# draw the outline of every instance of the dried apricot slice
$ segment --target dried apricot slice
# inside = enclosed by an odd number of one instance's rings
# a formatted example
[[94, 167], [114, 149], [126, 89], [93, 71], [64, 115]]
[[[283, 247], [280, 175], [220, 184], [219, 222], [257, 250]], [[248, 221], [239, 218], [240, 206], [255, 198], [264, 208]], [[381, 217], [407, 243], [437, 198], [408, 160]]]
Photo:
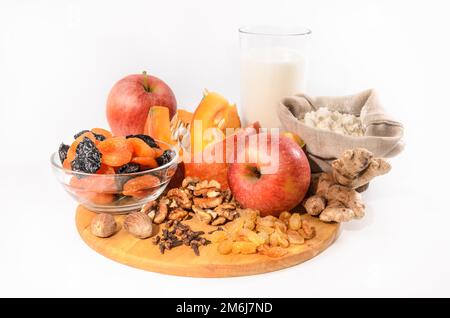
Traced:
[[101, 128], [95, 128], [91, 129], [91, 132], [97, 135], [103, 136], [105, 140], [106, 139], [111, 138], [113, 137], [112, 133], [105, 129]]
[[109, 177], [101, 178], [93, 176], [88, 176], [81, 178], [76, 177], [78, 176], [72, 176], [70, 183], [70, 189], [78, 196], [92, 203], [97, 204], [107, 204], [113, 202], [114, 198], [114, 194], [118, 191], [116, 183], [113, 176]]
[[161, 157], [159, 156], [163, 155], [164, 151], [163, 149], [155, 148], [153, 148], [153, 149], [155, 153], [155, 157]]
[[83, 133], [74, 140], [74, 141], [69, 148], [67, 152], [67, 156], [66, 158], [70, 164], [75, 158], [76, 154], [76, 150], [79, 144], [83, 141], [84, 137], [86, 137], [88, 138], [95, 143], [97, 142], [97, 141], [93, 133], [88, 131]]
[[133, 153], [133, 149], [124, 137], [113, 137], [102, 141], [100, 141], [97, 146], [102, 155], [102, 163], [114, 167], [118, 167], [130, 162]]
[[115, 172], [114, 168], [105, 164], [101, 164], [100, 168], [99, 169], [96, 173], [97, 174], [115, 174]]
[[154, 168], [158, 167], [158, 164], [156, 160], [152, 157], [135, 157], [131, 159], [131, 162], [134, 163], [138, 164], [148, 169], [149, 168]]
[[71, 170], [71, 165], [68, 159], [65, 159], [63, 163], [63, 168], [66, 169]]
[[85, 176], [81, 178], [77, 177], [78, 176], [73, 176], [70, 181], [70, 185], [74, 190], [79, 191], [85, 191], [99, 193], [114, 193], [118, 192], [118, 189], [115, 177], [111, 175], [112, 176]]
[[82, 196], [87, 200], [91, 202], [91, 203], [103, 205], [107, 204], [112, 203], [114, 199], [114, 195], [113, 194], [105, 193], [87, 192], [83, 192]]
[[149, 146], [146, 142], [141, 139], [137, 138], [128, 138], [127, 141], [131, 146], [133, 149], [133, 156], [138, 157], [155, 157], [155, 150]]
[[136, 198], [143, 198], [149, 195], [155, 191], [159, 187], [160, 181], [156, 176], [150, 175], [144, 175], [131, 179], [124, 184], [123, 189], [123, 194], [128, 196], [132, 196]]

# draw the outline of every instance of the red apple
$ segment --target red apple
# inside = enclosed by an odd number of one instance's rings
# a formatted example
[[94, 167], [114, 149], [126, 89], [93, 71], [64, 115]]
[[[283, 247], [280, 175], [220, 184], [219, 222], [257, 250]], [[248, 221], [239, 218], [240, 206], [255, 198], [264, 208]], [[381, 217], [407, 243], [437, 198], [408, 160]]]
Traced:
[[164, 106], [169, 108], [171, 118], [175, 114], [177, 107], [176, 99], [170, 87], [164, 82], [156, 77], [148, 75], [144, 72], [143, 74], [135, 74], [127, 76], [117, 82], [110, 91], [107, 102], [107, 119], [114, 135], [121, 136], [132, 134], [142, 134], [149, 110], [153, 106]]
[[[289, 211], [300, 203], [306, 194], [309, 187], [311, 175], [309, 164], [306, 155], [298, 144], [288, 137], [283, 136], [279, 136], [278, 147], [278, 169], [272, 169], [269, 163], [261, 163], [261, 158], [264, 158], [265, 147], [261, 147], [262, 142], [267, 142], [267, 147], [270, 151], [271, 164], [275, 165], [276, 161], [272, 156], [277, 147], [271, 147], [272, 136], [258, 133], [258, 143], [247, 143], [244, 151], [248, 162], [240, 163], [231, 163], [228, 169], [228, 183], [235, 198], [243, 207], [248, 208], [258, 209], [263, 216], [268, 215], [278, 216], [282, 211]], [[263, 139], [264, 135], [268, 139]], [[256, 160], [249, 160], [251, 158]]]

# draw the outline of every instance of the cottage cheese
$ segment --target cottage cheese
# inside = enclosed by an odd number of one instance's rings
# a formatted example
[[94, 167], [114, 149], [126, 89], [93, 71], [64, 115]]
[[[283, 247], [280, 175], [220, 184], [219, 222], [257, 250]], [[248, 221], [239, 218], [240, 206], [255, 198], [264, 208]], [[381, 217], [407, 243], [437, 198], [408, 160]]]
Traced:
[[330, 111], [328, 108], [322, 107], [316, 111], [312, 111], [305, 114], [304, 119], [300, 120], [307, 125], [313, 127], [338, 133], [353, 136], [364, 136], [364, 131], [360, 117], [354, 116], [355, 115], [341, 113], [337, 111]]

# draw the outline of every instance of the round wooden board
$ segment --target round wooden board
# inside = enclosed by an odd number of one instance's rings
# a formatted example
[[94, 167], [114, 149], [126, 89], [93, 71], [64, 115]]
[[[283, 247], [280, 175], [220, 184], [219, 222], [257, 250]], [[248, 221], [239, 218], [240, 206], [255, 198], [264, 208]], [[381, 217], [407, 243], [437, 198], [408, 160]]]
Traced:
[[[293, 245], [288, 248], [288, 253], [282, 257], [274, 258], [259, 254], [243, 255], [222, 255], [217, 252], [217, 244], [212, 244], [200, 247], [200, 256], [196, 256], [190, 248], [184, 245], [165, 252], [165, 254], [160, 254], [158, 247], [152, 244], [150, 238], [143, 240], [135, 238], [121, 227], [124, 215], [115, 216], [121, 230], [110, 238], [98, 238], [90, 233], [89, 225], [91, 220], [96, 214], [79, 205], [76, 215], [76, 226], [81, 237], [89, 246], [99, 253], [120, 263], [149, 271], [180, 276], [201, 277], [227, 277], [251, 275], [269, 272], [289, 267], [301, 263], [314, 257], [324, 250], [333, 243], [337, 236], [339, 224], [332, 224], [324, 223], [315, 218], [308, 215], [303, 215], [304, 218], [309, 220], [316, 230], [316, 236], [302, 245]], [[185, 222], [194, 230], [202, 230], [207, 232], [215, 228], [201, 223], [193, 219]]]

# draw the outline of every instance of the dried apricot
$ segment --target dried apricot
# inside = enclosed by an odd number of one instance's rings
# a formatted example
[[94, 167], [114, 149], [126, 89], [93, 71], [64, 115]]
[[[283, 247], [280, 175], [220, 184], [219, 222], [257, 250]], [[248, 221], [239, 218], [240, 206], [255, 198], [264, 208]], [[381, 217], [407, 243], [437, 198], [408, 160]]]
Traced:
[[124, 184], [123, 189], [123, 194], [128, 196], [132, 196], [136, 198], [143, 198], [149, 195], [155, 191], [159, 187], [160, 181], [156, 176], [150, 175], [143, 175], [145, 176], [140, 176], [129, 180]]
[[155, 157], [159, 157], [163, 155], [164, 151], [163, 149], [157, 148], [153, 148], [155, 152]]
[[87, 200], [91, 202], [91, 203], [104, 205], [107, 204], [112, 203], [114, 199], [114, 195], [109, 193], [105, 193], [87, 192], [83, 192], [81, 196], [82, 196]]
[[[94, 128], [90, 131], [95, 135], [98, 140], [102, 140], [106, 139], [111, 138], [113, 137], [112, 133], [105, 129], [99, 128]], [[99, 138], [98, 136], [102, 136], [104, 138]]]
[[100, 169], [95, 173], [98, 174], [115, 174], [115, 172], [114, 168], [109, 166], [105, 164], [101, 164]]
[[144, 167], [149, 168], [154, 168], [158, 167], [158, 165], [156, 161], [153, 157], [135, 157], [131, 159], [132, 164], [133, 163], [138, 164]]
[[133, 156], [138, 157], [155, 157], [155, 152], [153, 148], [149, 146], [146, 142], [139, 138], [126, 138], [127, 142], [130, 144], [133, 149]]
[[71, 165], [68, 159], [65, 159], [63, 163], [63, 168], [66, 169], [70, 170], [71, 169]]
[[70, 185], [74, 190], [79, 191], [85, 191], [99, 193], [116, 193], [118, 190], [116, 181], [114, 176], [85, 176], [81, 178], [77, 176], [73, 176], [70, 181]]
[[119, 167], [127, 163], [131, 160], [133, 152], [132, 146], [128, 143], [126, 139], [122, 137], [113, 137], [102, 141], [100, 141], [97, 146], [102, 155], [102, 162], [107, 165], [114, 167]]

